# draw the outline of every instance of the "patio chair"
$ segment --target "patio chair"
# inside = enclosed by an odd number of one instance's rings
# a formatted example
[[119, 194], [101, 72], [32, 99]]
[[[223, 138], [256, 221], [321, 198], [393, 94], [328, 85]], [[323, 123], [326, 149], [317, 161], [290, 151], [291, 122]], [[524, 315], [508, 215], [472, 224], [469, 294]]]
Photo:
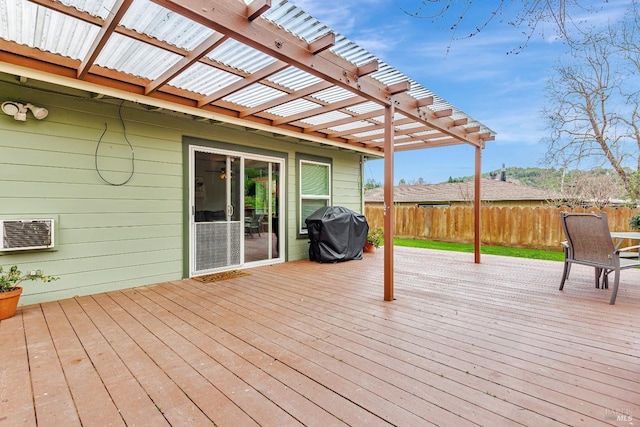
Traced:
[[634, 259], [621, 258], [620, 253], [629, 250], [637, 250], [639, 246], [634, 246], [617, 249], [610, 234], [606, 213], [599, 214], [587, 213], [577, 213], [561, 212], [561, 222], [567, 241], [563, 242], [565, 258], [564, 267], [560, 288], [561, 291], [568, 277], [572, 264], [578, 264], [595, 267], [595, 274], [596, 286], [598, 288], [602, 277], [602, 289], [608, 288], [608, 276], [612, 271], [615, 275], [609, 304], [615, 304], [618, 288], [620, 271], [629, 268], [640, 267], [640, 260]]
[[245, 233], [248, 233], [253, 239], [253, 232], [257, 232], [259, 237], [261, 237], [260, 231], [263, 219], [263, 215], [254, 215], [249, 218], [245, 220]]

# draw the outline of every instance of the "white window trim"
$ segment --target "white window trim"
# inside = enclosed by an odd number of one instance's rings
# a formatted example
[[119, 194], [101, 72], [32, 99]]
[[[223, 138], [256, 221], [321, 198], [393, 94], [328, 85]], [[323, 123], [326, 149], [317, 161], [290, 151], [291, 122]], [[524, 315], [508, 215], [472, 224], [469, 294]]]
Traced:
[[[327, 206], [331, 206], [332, 194], [332, 164], [327, 162], [315, 161], [307, 159], [299, 159], [299, 163], [298, 168], [299, 172], [298, 181], [298, 196], [299, 200], [298, 215], [298, 231], [299, 235], [308, 235], [308, 230], [304, 229], [303, 226], [304, 219], [302, 216], [302, 200], [327, 200]], [[328, 195], [302, 195], [302, 164], [313, 164], [326, 167], [328, 172]]]

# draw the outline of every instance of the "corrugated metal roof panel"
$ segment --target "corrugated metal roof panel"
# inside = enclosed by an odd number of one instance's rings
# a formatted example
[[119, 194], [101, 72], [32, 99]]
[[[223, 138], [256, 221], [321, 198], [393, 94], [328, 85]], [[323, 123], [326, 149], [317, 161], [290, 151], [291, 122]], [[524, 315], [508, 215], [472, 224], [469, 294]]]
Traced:
[[346, 99], [353, 98], [354, 94], [340, 87], [335, 86], [330, 88], [329, 88], [312, 95], [312, 97], [321, 101], [328, 104], [341, 101]]
[[312, 110], [319, 107], [319, 105], [310, 101], [303, 99], [297, 99], [281, 105], [267, 110], [267, 112], [281, 117], [285, 117], [299, 113]]
[[280, 91], [261, 84], [253, 84], [224, 98], [224, 100], [245, 107], [250, 108], [272, 100], [287, 94], [286, 92]]
[[436, 130], [426, 130], [428, 131], [423, 131], [414, 133], [413, 135], [418, 136], [425, 136], [437, 134], [441, 133], [440, 131]]
[[424, 125], [420, 123], [414, 122], [412, 123], [402, 125], [398, 125], [397, 128], [402, 130], [406, 130], [415, 128], [419, 128], [424, 127]]
[[348, 118], [352, 116], [339, 111], [332, 111], [329, 112], [310, 117], [300, 120], [304, 123], [307, 123], [313, 126], [321, 125], [327, 123]]
[[23, 0], [24, 1], [7, 1], [2, 10], [6, 10], [6, 14], [1, 15], [0, 24], [0, 37], [6, 40], [10, 40], [23, 45], [58, 54], [74, 59], [82, 59], [90, 49], [93, 40], [99, 32], [99, 27], [74, 19], [60, 13]]
[[338, 132], [348, 131], [351, 130], [361, 128], [368, 126], [374, 125], [375, 124], [370, 122], [364, 121], [355, 121], [357, 122], [352, 122], [342, 125], [336, 126], [329, 129], [333, 131]]
[[379, 130], [371, 130], [373, 131], [368, 131], [354, 134], [354, 137], [359, 138], [364, 138], [366, 137], [378, 135], [380, 132]]
[[183, 73], [170, 81], [171, 85], [200, 94], [208, 95], [241, 79], [241, 77], [231, 73], [202, 64], [196, 63]]
[[73, 7], [78, 10], [86, 12], [93, 16], [99, 17], [106, 20], [113, 7], [117, 0], [86, 0], [82, 1], [72, 0], [60, 0], [60, 3]]
[[375, 56], [358, 45], [354, 42], [341, 35], [336, 35], [336, 44], [331, 50], [338, 55], [352, 63], [359, 66], [378, 59]]
[[275, 74], [269, 78], [267, 80], [279, 85], [292, 91], [297, 91], [317, 83], [321, 81], [321, 79], [294, 67], [288, 67], [287, 69]]
[[367, 102], [360, 104], [354, 105], [347, 108], [345, 109], [347, 110], [354, 113], [355, 114], [363, 114], [371, 112], [380, 110], [381, 106], [375, 103], [370, 101], [371, 102]]
[[270, 10], [262, 16], [287, 31], [308, 42], [315, 40], [318, 37], [332, 31], [329, 27], [312, 17], [301, 9], [285, 0], [281, 0], [276, 4], [274, 4]]
[[116, 33], [112, 35], [102, 51], [96, 60], [96, 64], [109, 68], [152, 80], [158, 77], [168, 68], [180, 60], [182, 57], [165, 50], [150, 46], [144, 43]]
[[275, 59], [259, 51], [232, 39], [228, 39], [208, 55], [209, 58], [247, 73], [253, 73], [275, 62]]
[[196, 22], [194, 22], [165, 8], [147, 0], [136, 0], [131, 6], [121, 21], [121, 25], [141, 33], [146, 34], [159, 40], [165, 41], [177, 47], [190, 51], [194, 49], [208, 37], [216, 32]]

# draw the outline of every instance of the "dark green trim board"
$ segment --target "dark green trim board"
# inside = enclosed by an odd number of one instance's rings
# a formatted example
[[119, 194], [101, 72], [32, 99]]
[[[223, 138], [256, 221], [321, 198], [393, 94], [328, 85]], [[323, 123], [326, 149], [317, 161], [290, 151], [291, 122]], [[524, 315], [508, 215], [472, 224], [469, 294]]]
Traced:
[[[272, 150], [251, 146], [234, 143], [211, 140], [187, 136], [183, 136], [182, 156], [183, 158], [183, 224], [183, 275], [185, 278], [189, 276], [189, 248], [190, 250], [189, 234], [190, 212], [191, 206], [189, 198], [189, 187], [190, 183], [189, 178], [189, 147], [195, 146], [236, 152], [282, 159], [284, 163], [282, 173], [287, 184], [289, 179], [288, 172], [288, 154], [285, 152]], [[236, 139], [246, 137], [242, 131], [234, 131], [238, 134]], [[284, 188], [285, 207], [287, 206], [287, 192]], [[287, 238], [286, 225], [285, 228], [284, 239], [286, 247]], [[285, 208], [285, 225], [288, 217], [288, 213]], [[285, 262], [289, 259], [285, 249]], [[252, 134], [254, 141], [257, 137]]]

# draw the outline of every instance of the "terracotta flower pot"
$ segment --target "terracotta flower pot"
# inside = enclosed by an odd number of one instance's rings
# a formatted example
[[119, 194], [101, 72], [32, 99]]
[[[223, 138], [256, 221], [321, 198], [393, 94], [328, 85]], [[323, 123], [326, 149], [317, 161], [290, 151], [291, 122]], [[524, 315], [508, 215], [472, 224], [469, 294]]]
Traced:
[[21, 287], [17, 287], [16, 289], [8, 292], [0, 292], [0, 320], [7, 319], [14, 316], [19, 300], [21, 294], [23, 290]]
[[374, 245], [368, 242], [365, 242], [363, 249], [364, 252], [374, 252], [376, 248]]

